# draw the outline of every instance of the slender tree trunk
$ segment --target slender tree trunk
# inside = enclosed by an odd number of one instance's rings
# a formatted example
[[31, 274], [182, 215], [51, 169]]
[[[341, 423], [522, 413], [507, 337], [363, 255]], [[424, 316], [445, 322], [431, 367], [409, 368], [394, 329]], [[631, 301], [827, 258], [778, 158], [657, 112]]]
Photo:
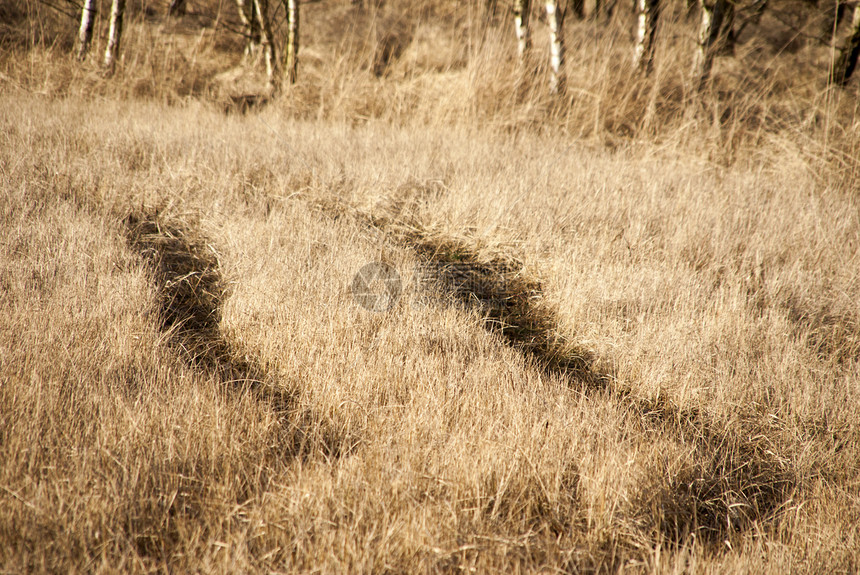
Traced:
[[116, 61], [119, 52], [123, 27], [123, 19], [126, 0], [113, 0], [112, 5], [110, 19], [109, 37], [104, 60], [104, 66], [108, 75], [112, 75], [115, 71]]
[[829, 76], [829, 83], [844, 87], [850, 79], [857, 65], [858, 59], [860, 56], [860, 2], [854, 8], [851, 26], [851, 34], [842, 48], [839, 57], [835, 60]]
[[518, 42], [518, 56], [522, 62], [530, 47], [531, 43], [529, 24], [529, 20], [531, 5], [531, 0], [514, 0], [514, 9], [515, 29]]
[[651, 71], [653, 60], [653, 56], [655, 39], [660, 7], [659, 0], [636, 0], [637, 13], [638, 19], [633, 61], [634, 68], [638, 70], [644, 70], [647, 74]]
[[253, 0], [236, 0], [239, 17], [242, 24], [243, 30], [247, 38], [247, 43], [244, 52], [245, 56], [252, 59], [256, 54], [261, 41], [260, 27], [253, 4]]
[[85, 0], [82, 11], [81, 21], [78, 38], [77, 49], [77, 58], [82, 61], [87, 55], [92, 37], [94, 20], [96, 12], [96, 0]]
[[727, 11], [727, 5], [730, 0], [700, 0], [701, 16], [701, 22], [698, 35], [697, 49], [694, 58], [693, 74], [697, 81], [699, 90], [703, 88], [709, 79], [714, 57], [720, 43], [720, 34], [723, 27], [724, 17]]
[[700, 0], [701, 20], [697, 38], [697, 43], [696, 52], [694, 56], [693, 71], [693, 76], [698, 79], [698, 85], [701, 88], [709, 76], [713, 58], [713, 52], [711, 48], [712, 38], [712, 32], [719, 27], [713, 25], [714, 13], [714, 5], [710, 4], [708, 0]]
[[300, 17], [298, 0], [285, 0], [287, 14], [288, 32], [285, 62], [285, 66], [290, 84], [296, 83], [297, 77], [299, 43]]
[[559, 6], [558, 0], [546, 0], [546, 8], [547, 16], [550, 32], [550, 62], [551, 66], [550, 91], [556, 94], [564, 94], [566, 86], [566, 81], [564, 69], [565, 55], [565, 48], [563, 30], [564, 21], [566, 14], [566, 10], [563, 6]]
[[270, 88], [276, 88], [276, 80], [278, 73], [278, 64], [276, 56], [276, 50], [270, 24], [268, 17], [268, 5], [267, 0], [253, 0], [255, 12], [260, 25], [261, 37], [261, 42], [264, 54], [268, 82]]

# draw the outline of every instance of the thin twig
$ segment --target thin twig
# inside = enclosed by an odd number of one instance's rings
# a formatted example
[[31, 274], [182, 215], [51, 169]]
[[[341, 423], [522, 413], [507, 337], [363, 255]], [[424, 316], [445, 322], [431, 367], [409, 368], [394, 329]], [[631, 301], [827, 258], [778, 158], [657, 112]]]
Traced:
[[[79, 14], [66, 11], [64, 8], [58, 5], [47, 0], [36, 0], [40, 3], [61, 13], [74, 20], [79, 20]], [[75, 8], [79, 13], [84, 7], [73, 0], [65, 0], [65, 2]]]

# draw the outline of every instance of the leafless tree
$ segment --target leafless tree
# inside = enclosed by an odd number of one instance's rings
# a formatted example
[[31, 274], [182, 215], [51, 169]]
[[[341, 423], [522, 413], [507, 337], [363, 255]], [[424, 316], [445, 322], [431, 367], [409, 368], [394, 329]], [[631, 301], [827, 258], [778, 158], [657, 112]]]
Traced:
[[104, 59], [104, 66], [107, 74], [112, 75], [115, 70], [116, 62], [120, 47], [123, 28], [123, 22], [126, 0], [113, 0], [111, 9], [110, 20], [109, 37]]
[[732, 14], [731, 0], [700, 0], [701, 20], [693, 68], [693, 75], [697, 82], [699, 89], [703, 88], [709, 79], [715, 55], [725, 41], [726, 31], [724, 24], [727, 16]]
[[256, 11], [254, 7], [253, 0], [236, 0], [238, 13], [247, 42], [245, 48], [245, 56], [249, 58], [255, 57], [261, 42], [261, 38], [260, 25], [256, 15]]
[[86, 56], [88, 52], [92, 38], [94, 21], [96, 13], [96, 0], [85, 0], [82, 11], [81, 20], [76, 51], [78, 59], [82, 61]]
[[255, 14], [260, 25], [260, 30], [261, 44], [266, 65], [266, 70], [268, 82], [270, 89], [275, 89], [277, 86], [278, 75], [279, 70], [274, 39], [271, 28], [268, 12], [268, 0], [253, 0]]
[[522, 62], [531, 45], [531, 41], [529, 24], [531, 7], [531, 0], [514, 0], [513, 13], [514, 11], [515, 30], [518, 42], [518, 56]]
[[288, 28], [285, 55], [285, 67], [289, 81], [292, 85], [296, 82], [297, 78], [299, 43], [299, 31], [300, 17], [298, 0], [284, 0], [287, 13], [287, 22]]
[[633, 65], [635, 69], [650, 72], [653, 62], [654, 46], [660, 7], [659, 0], [636, 0], [637, 20], [637, 26], [634, 50]]
[[551, 69], [550, 86], [551, 92], [558, 94], [564, 93], [565, 89], [566, 79], [564, 73], [565, 50], [563, 26], [567, 10], [563, 3], [561, 6], [557, 0], [546, 0], [546, 10], [550, 33], [550, 65]]

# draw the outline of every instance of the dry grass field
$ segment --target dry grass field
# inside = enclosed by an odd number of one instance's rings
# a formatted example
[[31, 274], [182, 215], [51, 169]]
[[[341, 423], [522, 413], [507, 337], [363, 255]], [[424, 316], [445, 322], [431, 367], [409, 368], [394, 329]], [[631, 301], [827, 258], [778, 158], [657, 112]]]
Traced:
[[[699, 96], [688, 77], [693, 25], [681, 16], [665, 18], [654, 74], [642, 80], [629, 71], [631, 16], [620, 10], [610, 23], [569, 22], [569, 93], [560, 102], [545, 92], [545, 63], [526, 76], [516, 63], [508, 13], [483, 28], [479, 3], [403, 0], [372, 9], [328, 0], [304, 5], [300, 81], [264, 106], [240, 113], [229, 103], [263, 85], [259, 71], [237, 68], [242, 45], [223, 28], [235, 20], [235, 6], [224, 4], [221, 24], [203, 18], [217, 9], [203, 2], [182, 20], [164, 21], [162, 6], [132, 5], [118, 74], [105, 80], [95, 59], [79, 64], [69, 55], [75, 22], [39, 3], [5, 6], [0, 57], [0, 572], [645, 573], [857, 573], [860, 567], [860, 94], [857, 79], [841, 92], [823, 86], [830, 50], [768, 19], [716, 67], [713, 86]], [[402, 296], [384, 313], [363, 309], [350, 286], [367, 262], [385, 262], [402, 280]], [[535, 22], [535, 53], [543, 55], [545, 25]]]

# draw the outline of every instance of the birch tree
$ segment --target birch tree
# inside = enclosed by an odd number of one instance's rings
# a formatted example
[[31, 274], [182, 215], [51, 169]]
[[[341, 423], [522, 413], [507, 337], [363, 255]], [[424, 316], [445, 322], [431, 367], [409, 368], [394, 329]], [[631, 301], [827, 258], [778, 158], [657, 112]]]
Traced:
[[84, 60], [88, 52], [92, 37], [95, 14], [96, 14], [96, 0], [85, 0], [82, 11], [81, 20], [76, 51], [78, 60]]
[[546, 10], [550, 33], [550, 63], [551, 67], [550, 86], [551, 92], [557, 94], [563, 94], [565, 90], [566, 79], [564, 74], [565, 50], [563, 31], [563, 26], [566, 13], [566, 8], [559, 5], [558, 0], [546, 0]]
[[531, 45], [531, 41], [529, 25], [529, 20], [531, 8], [531, 0], [514, 0], [514, 5], [513, 10], [514, 14], [515, 30], [518, 42], [518, 55], [522, 63]]
[[840, 52], [839, 56], [833, 63], [828, 80], [830, 84], [835, 84], [841, 87], [847, 85], [856, 67], [860, 53], [860, 1], [854, 8], [851, 26], [851, 32]]
[[120, 46], [123, 27], [123, 19], [126, 0], [113, 0], [111, 10], [110, 19], [109, 36], [104, 59], [104, 66], [108, 75], [112, 75], [115, 69], [116, 61]]
[[236, 0], [239, 16], [247, 41], [244, 52], [245, 56], [252, 59], [256, 54], [260, 45], [261, 40], [260, 27], [253, 4], [253, 0]]
[[647, 74], [651, 70], [653, 62], [653, 55], [656, 32], [656, 28], [659, 16], [659, 0], [636, 0], [637, 18], [637, 26], [634, 50], [633, 65], [636, 70], [644, 70]]
[[255, 13], [260, 24], [261, 44], [265, 58], [267, 78], [270, 89], [274, 89], [277, 83], [278, 65], [275, 45], [268, 16], [268, 4], [267, 0], [253, 0]]
[[700, 0], [701, 20], [697, 42], [696, 52], [694, 56], [693, 75], [697, 80], [699, 89], [702, 89], [709, 79], [716, 51], [719, 49], [726, 16], [730, 11], [730, 0]]
[[298, 0], [284, 0], [287, 13], [287, 22], [288, 28], [285, 55], [285, 67], [290, 84], [294, 84], [297, 79], [298, 56], [299, 46], [299, 29], [300, 17]]

